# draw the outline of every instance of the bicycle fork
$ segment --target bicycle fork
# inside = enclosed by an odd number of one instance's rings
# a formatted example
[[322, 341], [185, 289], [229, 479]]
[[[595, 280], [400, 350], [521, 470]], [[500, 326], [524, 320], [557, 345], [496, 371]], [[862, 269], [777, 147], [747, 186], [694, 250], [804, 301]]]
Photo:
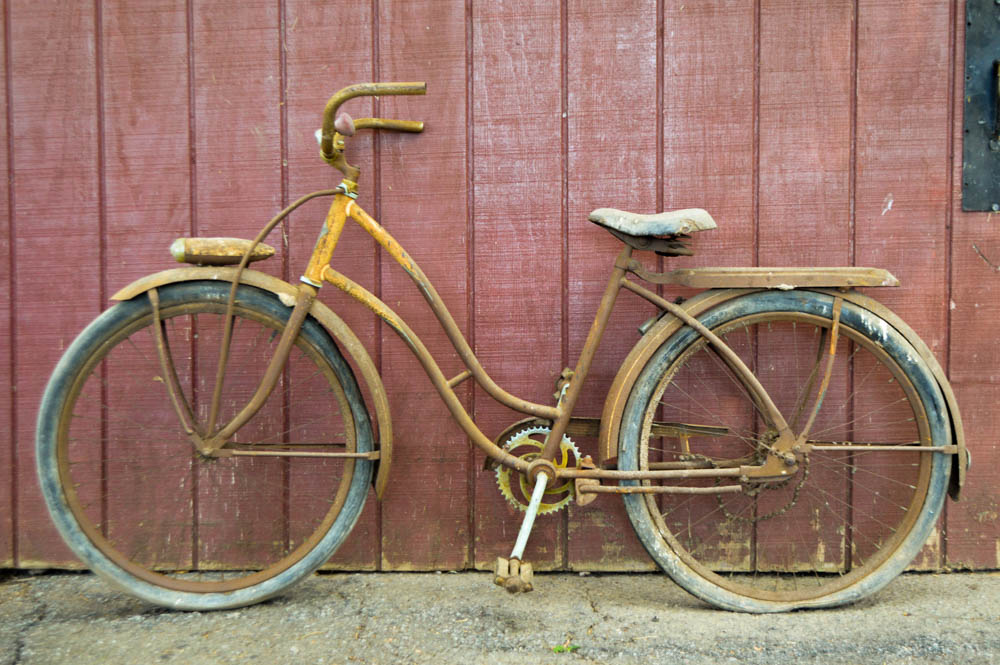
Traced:
[[[260, 410], [276, 386], [283, 372], [295, 341], [307, 317], [321, 285], [322, 270], [329, 262], [345, 224], [353, 198], [339, 193], [330, 208], [308, 268], [299, 285], [292, 312], [283, 330], [274, 354], [253, 396], [236, 416], [215, 433], [216, 424], [232, 332], [232, 301], [228, 306], [225, 320], [215, 387], [208, 422], [203, 431], [199, 431], [195, 423], [188, 427], [184, 417], [191, 409], [182, 409], [174, 398], [174, 404], [182, 424], [201, 454], [211, 456], [225, 456], [229, 454], [224, 447], [228, 440]], [[166, 376], [172, 376], [172, 368], [165, 364], [162, 351], [161, 361]], [[158, 347], [165, 348], [163, 340], [158, 338]], [[154, 301], [154, 311], [159, 309]], [[170, 397], [175, 397], [173, 388]], [[284, 217], [288, 210], [278, 218]]]

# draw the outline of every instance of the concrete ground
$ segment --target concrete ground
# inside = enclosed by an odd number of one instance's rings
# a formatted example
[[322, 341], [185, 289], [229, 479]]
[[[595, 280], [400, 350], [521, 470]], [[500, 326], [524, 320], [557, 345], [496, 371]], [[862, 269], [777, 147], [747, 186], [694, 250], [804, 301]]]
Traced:
[[759, 616], [720, 612], [689, 596], [662, 574], [537, 574], [534, 593], [512, 596], [492, 584], [487, 573], [402, 574], [319, 574], [273, 601], [241, 610], [207, 613], [166, 611], [127, 596], [89, 574], [13, 575], [0, 580], [0, 664], [249, 663], [329, 664], [486, 663], [782, 663], [975, 664], [1000, 662], [1000, 573], [903, 575], [881, 592], [848, 608]]

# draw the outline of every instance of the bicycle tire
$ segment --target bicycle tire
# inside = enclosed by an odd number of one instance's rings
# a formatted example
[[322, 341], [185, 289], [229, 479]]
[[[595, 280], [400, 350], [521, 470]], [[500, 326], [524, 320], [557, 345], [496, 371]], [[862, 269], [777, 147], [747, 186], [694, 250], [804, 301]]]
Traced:
[[[157, 354], [153, 308], [147, 293], [107, 309], [76, 338], [55, 368], [41, 402], [36, 433], [37, 470], [46, 504], [63, 539], [86, 565], [121, 588], [152, 603], [178, 609], [211, 610], [245, 606], [272, 597], [322, 566], [345, 540], [362, 512], [374, 463], [362, 458], [256, 457], [206, 458], [196, 451], [172, 405]], [[248, 451], [370, 452], [373, 448], [373, 433], [366, 406], [351, 369], [325, 328], [307, 316], [279, 384], [260, 411], [230, 440]], [[180, 388], [200, 424], [204, 426], [214, 384], [223, 319], [231, 283], [195, 280], [158, 288], [161, 325], [175, 363]], [[291, 312], [273, 293], [242, 284], [237, 291], [233, 332], [219, 421], [223, 425], [245, 404], [256, 387]]]
[[[882, 588], [913, 561], [930, 535], [942, 507], [951, 464], [946, 454], [876, 450], [868, 451], [812, 451], [801, 459], [791, 479], [766, 483], [731, 478], [671, 480], [668, 484], [700, 489], [707, 494], [626, 494], [626, 510], [639, 538], [657, 564], [687, 591], [711, 604], [729, 610], [758, 613], [835, 606], [853, 602]], [[775, 431], [758, 406], [760, 398], [724, 364], [705, 339], [686, 326], [665, 341], [642, 370], [623, 412], [619, 466], [626, 470], [647, 469], [656, 462], [674, 462], [676, 466], [727, 467], [761, 463]], [[844, 301], [831, 380], [807, 440], [817, 445], [949, 445], [951, 434], [946, 405], [934, 377], [905, 338], [874, 313]], [[834, 301], [831, 295], [804, 291], [771, 291], [740, 296], [700, 315], [699, 320], [728, 343], [751, 369], [798, 436], [812, 413], [825, 370]], [[652, 436], [652, 422], [700, 424], [723, 429], [682, 437]], [[736, 483], [740, 490], [724, 494], [711, 488]]]

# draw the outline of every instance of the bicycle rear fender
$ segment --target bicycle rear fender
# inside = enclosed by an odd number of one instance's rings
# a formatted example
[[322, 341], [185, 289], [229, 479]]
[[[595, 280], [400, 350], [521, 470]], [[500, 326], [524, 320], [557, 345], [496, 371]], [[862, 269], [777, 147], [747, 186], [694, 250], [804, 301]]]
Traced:
[[841, 293], [833, 290], [816, 289], [834, 296], [842, 295], [844, 299], [872, 312], [889, 323], [908, 340], [931, 371], [938, 383], [946, 402], [948, 408], [952, 430], [952, 443], [958, 447], [958, 453], [952, 457], [952, 472], [950, 476], [949, 495], [953, 500], [959, 500], [966, 477], [966, 473], [970, 465], [970, 459], [966, 444], [961, 416], [953, 390], [945, 372], [927, 345], [908, 324], [883, 304], [863, 294], [855, 292]]
[[[654, 353], [668, 338], [684, 325], [680, 320], [666, 313], [640, 339], [623, 362], [609, 390], [602, 413], [598, 445], [599, 462], [601, 466], [617, 457], [622, 413], [640, 373]], [[943, 370], [927, 346], [901, 318], [876, 300], [854, 291], [842, 292], [834, 290], [814, 289], [818, 292], [840, 297], [879, 316], [895, 328], [914, 348], [931, 371], [940, 386], [947, 405], [952, 426], [952, 443], [958, 446], [959, 453], [953, 457], [949, 496], [958, 501], [969, 464], [961, 418], [954, 393]], [[701, 293], [679, 305], [689, 314], [694, 317], [735, 298], [762, 290], [758, 289], [715, 289]]]
[[[374, 484], [377, 497], [381, 499], [388, 483], [388, 476], [391, 463], [392, 441], [392, 427], [386, 391], [375, 365], [364, 346], [343, 320], [319, 300], [315, 300], [309, 312], [330, 334], [355, 368], [361, 373], [362, 390], [367, 389], [377, 420], [379, 456]], [[231, 282], [236, 272], [236, 267], [189, 267], [171, 269], [145, 276], [123, 288], [110, 298], [116, 301], [129, 300], [151, 289], [179, 282], [201, 280], [215, 280]], [[244, 269], [239, 282], [273, 293], [285, 303], [293, 303], [297, 290], [295, 286], [266, 273]]]

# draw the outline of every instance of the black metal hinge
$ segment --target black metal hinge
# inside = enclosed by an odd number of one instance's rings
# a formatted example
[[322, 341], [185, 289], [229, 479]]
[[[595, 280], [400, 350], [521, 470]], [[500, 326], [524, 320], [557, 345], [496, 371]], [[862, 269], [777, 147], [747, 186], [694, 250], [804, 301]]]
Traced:
[[1000, 212], [1000, 0], [967, 0], [966, 9], [964, 113], [963, 133], [962, 209], [966, 211], [989, 211]]

